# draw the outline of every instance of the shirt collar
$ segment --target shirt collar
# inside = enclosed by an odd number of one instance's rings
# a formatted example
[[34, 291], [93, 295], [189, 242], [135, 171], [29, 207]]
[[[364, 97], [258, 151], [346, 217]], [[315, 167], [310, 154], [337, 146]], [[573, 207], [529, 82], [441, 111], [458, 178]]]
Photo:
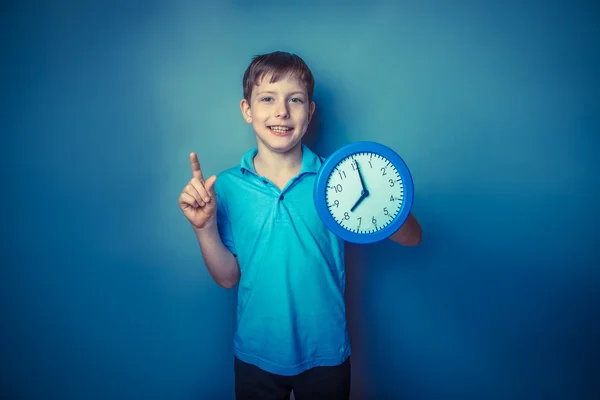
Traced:
[[[306, 173], [317, 173], [319, 169], [322, 164], [322, 159], [313, 152], [304, 144], [302, 144], [302, 164], [301, 169], [299, 175]], [[257, 148], [253, 148], [242, 155], [240, 165], [240, 169], [242, 173], [249, 171], [256, 174], [253, 163], [253, 160], [259, 150]]]

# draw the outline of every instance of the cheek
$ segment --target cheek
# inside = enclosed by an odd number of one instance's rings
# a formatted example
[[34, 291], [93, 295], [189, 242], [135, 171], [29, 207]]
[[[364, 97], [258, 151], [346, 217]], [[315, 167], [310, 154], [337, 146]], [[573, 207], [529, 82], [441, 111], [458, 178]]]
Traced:
[[255, 108], [254, 108], [252, 113], [252, 117], [254, 121], [261, 121], [265, 119], [267, 117], [268, 113], [265, 112], [264, 107], [257, 107]]
[[297, 108], [292, 111], [295, 118], [298, 122], [308, 122], [309, 112], [308, 108], [303, 107], [299, 107]]

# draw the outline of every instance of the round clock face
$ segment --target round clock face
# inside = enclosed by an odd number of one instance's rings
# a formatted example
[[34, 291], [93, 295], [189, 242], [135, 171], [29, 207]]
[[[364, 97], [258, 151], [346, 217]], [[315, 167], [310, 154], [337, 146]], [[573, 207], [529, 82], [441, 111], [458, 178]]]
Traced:
[[403, 181], [398, 170], [390, 160], [383, 156], [373, 152], [364, 151], [348, 155], [335, 165], [326, 180], [326, 206], [331, 216], [337, 224], [346, 230], [358, 234], [371, 234], [383, 230], [393, 222], [400, 212], [404, 199], [405, 194]]
[[316, 176], [313, 194], [316, 211], [326, 227], [334, 234], [345, 241], [360, 244], [374, 243], [389, 237], [403, 225], [411, 211], [414, 193], [413, 181], [409, 169], [399, 155], [390, 148], [380, 143], [369, 141], [362, 141], [348, 144], [338, 149], [324, 160]]

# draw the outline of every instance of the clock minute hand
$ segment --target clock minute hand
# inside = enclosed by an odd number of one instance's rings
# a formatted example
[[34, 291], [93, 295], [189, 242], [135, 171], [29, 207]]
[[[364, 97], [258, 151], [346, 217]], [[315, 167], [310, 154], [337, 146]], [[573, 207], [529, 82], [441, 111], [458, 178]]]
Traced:
[[352, 207], [350, 211], [353, 212], [356, 208], [365, 198], [369, 196], [369, 192], [366, 188], [365, 183], [364, 185], [364, 180], [360, 171], [360, 169], [357, 162], [355, 160], [357, 167], [357, 169], [361, 184], [362, 190], [359, 198], [356, 202]]
[[357, 161], [358, 160], [354, 160], [355, 164], [356, 164], [357, 170], [361, 185], [362, 189], [362, 191], [367, 193], [368, 196], [368, 192], [365, 185], [364, 180], [364, 179], [360, 170], [360, 167]]
[[362, 189], [361, 194], [359, 198], [353, 206], [350, 211], [353, 212], [358, 205], [367, 197], [369, 196], [369, 192], [366, 188], [366, 186], [364, 182], [364, 179], [360, 170], [359, 164], [358, 164], [357, 160], [354, 160], [356, 166]]

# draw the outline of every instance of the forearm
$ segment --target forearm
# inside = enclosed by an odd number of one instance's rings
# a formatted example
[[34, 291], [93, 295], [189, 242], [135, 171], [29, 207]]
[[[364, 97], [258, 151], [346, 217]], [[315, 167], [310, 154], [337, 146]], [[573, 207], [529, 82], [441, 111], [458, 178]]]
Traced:
[[418, 221], [414, 215], [410, 213], [407, 219], [400, 229], [390, 236], [390, 239], [395, 242], [405, 246], [416, 246], [421, 242], [422, 238], [422, 230], [420, 225]]
[[237, 259], [224, 245], [218, 233], [216, 224], [212, 224], [202, 229], [194, 228], [201, 251], [204, 262], [210, 274], [217, 284], [228, 289], [233, 287], [238, 283], [240, 276], [240, 271]]

